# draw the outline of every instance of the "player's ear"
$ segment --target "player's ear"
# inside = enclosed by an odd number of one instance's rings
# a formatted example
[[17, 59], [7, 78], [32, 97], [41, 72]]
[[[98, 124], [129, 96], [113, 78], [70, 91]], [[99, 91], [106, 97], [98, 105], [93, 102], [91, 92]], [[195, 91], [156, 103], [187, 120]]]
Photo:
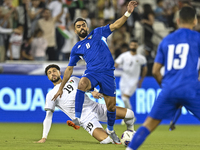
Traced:
[[198, 23], [197, 17], [195, 17], [194, 21], [194, 25], [195, 27]]
[[61, 77], [61, 72], [59, 70], [59, 74]]
[[180, 24], [180, 20], [181, 19], [177, 18], [176, 22], [179, 27]]

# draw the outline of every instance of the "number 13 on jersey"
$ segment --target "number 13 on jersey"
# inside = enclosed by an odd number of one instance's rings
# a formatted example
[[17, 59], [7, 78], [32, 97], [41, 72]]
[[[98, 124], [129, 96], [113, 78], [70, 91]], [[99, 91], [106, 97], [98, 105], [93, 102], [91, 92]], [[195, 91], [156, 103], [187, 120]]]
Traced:
[[[172, 68], [175, 69], [182, 69], [186, 66], [187, 58], [189, 50], [189, 44], [187, 43], [181, 43], [177, 45], [171, 44], [172, 45], [168, 45], [168, 56], [167, 65], [167, 69], [169, 72]], [[178, 55], [178, 58], [175, 58], [174, 55]]]

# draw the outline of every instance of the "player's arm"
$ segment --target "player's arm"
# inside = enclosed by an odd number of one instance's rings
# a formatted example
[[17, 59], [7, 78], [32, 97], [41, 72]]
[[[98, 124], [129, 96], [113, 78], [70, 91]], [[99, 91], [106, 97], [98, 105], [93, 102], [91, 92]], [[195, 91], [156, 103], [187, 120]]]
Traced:
[[154, 77], [159, 84], [160, 85], [161, 85], [162, 77], [162, 76], [160, 71], [163, 65], [159, 63], [155, 62], [153, 66], [152, 73]]
[[58, 91], [54, 96], [52, 100], [54, 100], [55, 101], [59, 95], [61, 98], [62, 95], [64, 86], [67, 82], [71, 76], [72, 75], [74, 66], [68, 66], [65, 71], [64, 74], [63, 79], [61, 83], [60, 87]]
[[114, 64], [115, 68], [118, 68], [119, 64], [115, 62], [115, 66]]
[[46, 111], [46, 116], [43, 122], [43, 135], [41, 140], [37, 141], [37, 143], [44, 143], [46, 140], [51, 127], [52, 122], [53, 112], [49, 110]]
[[141, 88], [142, 83], [147, 73], [148, 69], [146, 65], [145, 64], [142, 68], [141, 78], [140, 78], [139, 82], [138, 87]]
[[135, 7], [137, 7], [138, 2], [136, 1], [130, 1], [127, 7], [127, 11], [124, 15], [109, 26], [111, 31], [113, 31], [121, 27], [126, 21], [133, 11]]

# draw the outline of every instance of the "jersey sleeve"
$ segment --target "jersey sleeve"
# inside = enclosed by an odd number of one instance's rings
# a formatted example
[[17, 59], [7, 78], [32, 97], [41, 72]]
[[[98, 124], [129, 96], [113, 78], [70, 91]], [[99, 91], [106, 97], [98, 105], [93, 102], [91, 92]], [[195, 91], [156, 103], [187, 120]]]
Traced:
[[71, 52], [68, 66], [76, 66], [76, 63], [81, 59], [79, 55], [75, 53], [75, 48], [73, 47]]
[[98, 33], [105, 37], [106, 38], [113, 32], [110, 30], [109, 23], [108, 25], [101, 27], [96, 28], [94, 31], [94, 33]]
[[154, 62], [159, 63], [164, 65], [164, 54], [162, 48], [162, 41], [158, 47], [156, 56]]
[[119, 55], [115, 61], [115, 63], [119, 64], [120, 66], [123, 62], [123, 54]]
[[141, 65], [145, 66], [147, 63], [147, 61], [145, 57], [141, 55], [140, 62]]
[[52, 97], [53, 98], [49, 92], [46, 96], [45, 110], [45, 111], [49, 110], [53, 112], [54, 112], [56, 103], [56, 101], [52, 101]]

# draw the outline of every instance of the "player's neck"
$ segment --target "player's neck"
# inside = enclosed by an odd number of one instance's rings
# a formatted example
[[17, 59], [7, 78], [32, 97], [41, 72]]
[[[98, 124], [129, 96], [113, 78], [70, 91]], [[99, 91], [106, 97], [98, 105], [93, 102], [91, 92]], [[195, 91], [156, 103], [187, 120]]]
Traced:
[[55, 82], [53, 82], [54, 86], [55, 86], [61, 83], [62, 82], [61, 78], [59, 81]]
[[84, 40], [87, 36], [84, 38], [83, 38], [79, 36], [80, 41]]
[[131, 55], [136, 55], [136, 52], [130, 51], [131, 53]]
[[178, 26], [180, 27], [178, 28], [184, 28], [193, 30], [194, 26], [190, 24], [182, 24]]

